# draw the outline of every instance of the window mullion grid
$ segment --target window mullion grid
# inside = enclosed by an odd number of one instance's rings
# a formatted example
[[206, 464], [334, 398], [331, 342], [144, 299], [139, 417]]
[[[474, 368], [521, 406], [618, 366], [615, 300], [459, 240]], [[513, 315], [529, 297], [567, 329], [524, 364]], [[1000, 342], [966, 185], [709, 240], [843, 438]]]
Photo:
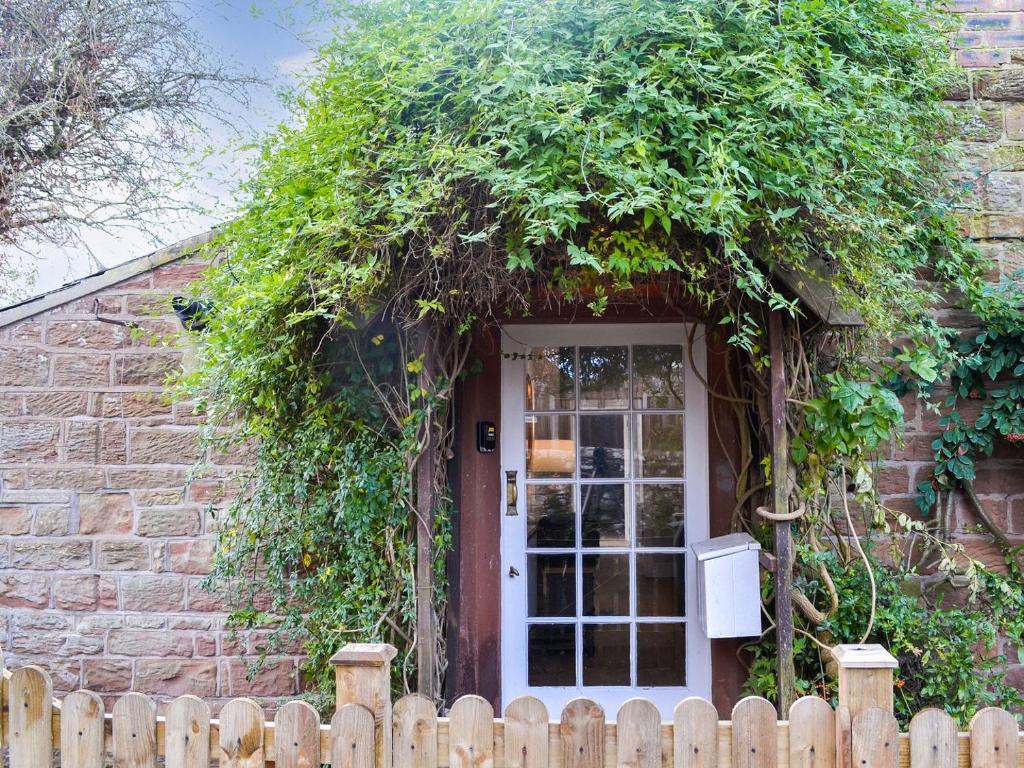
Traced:
[[582, 395], [581, 384], [579, 346], [573, 345], [574, 365], [574, 410], [572, 416], [572, 432], [575, 438], [575, 459], [573, 473], [575, 518], [574, 522], [576, 578], [574, 587], [576, 591], [576, 605], [574, 629], [575, 637], [575, 680], [578, 688], [583, 688], [583, 630], [582, 626], [583, 604], [582, 519], [581, 469], [581, 453], [580, 426], [579, 415]]

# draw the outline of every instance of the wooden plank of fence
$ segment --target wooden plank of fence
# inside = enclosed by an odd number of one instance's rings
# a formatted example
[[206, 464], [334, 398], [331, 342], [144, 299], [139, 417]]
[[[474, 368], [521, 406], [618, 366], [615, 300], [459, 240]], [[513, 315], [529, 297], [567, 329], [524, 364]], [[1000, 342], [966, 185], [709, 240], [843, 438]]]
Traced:
[[956, 768], [958, 756], [958, 731], [956, 722], [945, 712], [934, 707], [917, 713], [912, 719], [909, 727], [910, 745], [910, 768]]
[[208, 768], [210, 761], [210, 723], [211, 715], [209, 706], [199, 698], [191, 695], [184, 695], [176, 699], [168, 706], [165, 722], [165, 768]]
[[778, 762], [777, 716], [774, 706], [764, 698], [751, 696], [743, 699], [734, 706], [732, 713], [732, 768], [775, 768]]
[[971, 765], [987, 768], [1017, 768], [1019, 756], [1019, 740], [1017, 723], [1014, 717], [1004, 710], [992, 707], [980, 710], [972, 719], [970, 725], [970, 745]]
[[549, 716], [545, 705], [538, 699], [528, 696], [521, 696], [509, 703], [505, 710], [503, 739], [504, 747], [505, 768], [548, 768], [549, 746]]
[[52, 709], [52, 684], [48, 674], [37, 666], [25, 666], [14, 671], [9, 681], [8, 690], [9, 713], [8, 732], [11, 768], [39, 768], [52, 765], [53, 750]]
[[228, 702], [221, 710], [219, 720], [219, 759], [221, 768], [262, 768], [265, 764], [264, 739], [264, 719], [262, 710], [257, 703], [249, 699], [239, 698]]
[[852, 720], [849, 707], [840, 704], [835, 711], [836, 768], [852, 768], [853, 764], [852, 749]]
[[494, 757], [493, 709], [488, 701], [478, 696], [462, 696], [452, 706], [449, 718], [449, 763], [452, 768], [493, 768]]
[[156, 708], [152, 699], [145, 695], [137, 693], [128, 693], [117, 700], [113, 708], [112, 717], [112, 742], [115, 768], [156, 768], [157, 756], [156, 725]]
[[60, 734], [61, 764], [62, 768], [104, 768], [106, 757], [104, 739], [104, 707], [101, 697], [90, 691], [79, 690], [66, 695], [61, 703], [60, 722]]
[[661, 768], [662, 762], [660, 712], [653, 703], [645, 699], [637, 698], [625, 701], [617, 713], [617, 765], [621, 768]]
[[437, 768], [438, 752], [438, 720], [436, 707], [432, 701], [421, 695], [416, 693], [405, 696], [395, 703], [393, 710], [393, 736], [392, 743], [394, 768]]
[[357, 704], [351, 703], [344, 705], [334, 713], [331, 724], [331, 745], [330, 756], [332, 768], [374, 768], [376, 763], [375, 718], [369, 709]]
[[274, 722], [275, 748], [274, 754], [277, 768], [310, 768], [320, 765], [320, 717], [314, 708], [305, 701], [290, 701], [280, 708], [276, 714]]
[[834, 768], [836, 760], [836, 733], [835, 714], [827, 701], [817, 697], [807, 696], [799, 699], [791, 706], [789, 714], [789, 768]]
[[595, 702], [589, 699], [578, 698], [569, 702], [562, 711], [560, 723], [561, 751], [561, 768], [604, 768], [605, 756], [605, 715], [603, 709]]
[[899, 734], [898, 723], [892, 713], [877, 707], [869, 707], [858, 714], [852, 721], [852, 749], [853, 765], [862, 768], [898, 768]]
[[673, 753], [674, 759], [674, 768], [717, 768], [718, 762], [717, 746], [718, 728], [718, 716], [716, 708], [707, 700], [697, 697], [690, 697], [677, 704], [673, 713], [674, 735]]

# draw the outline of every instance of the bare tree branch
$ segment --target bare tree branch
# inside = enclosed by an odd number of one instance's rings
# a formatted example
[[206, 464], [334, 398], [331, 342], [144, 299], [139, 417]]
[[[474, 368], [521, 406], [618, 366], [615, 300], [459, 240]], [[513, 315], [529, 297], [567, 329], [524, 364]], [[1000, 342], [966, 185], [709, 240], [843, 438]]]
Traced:
[[175, 0], [3, 0], [0, 4], [0, 273], [11, 268], [10, 253], [30, 242], [66, 245], [76, 241], [82, 228], [109, 229], [128, 226], [144, 230], [162, 215], [190, 204], [172, 200], [170, 189], [184, 180], [197, 137], [205, 135], [208, 118], [223, 119], [225, 100], [244, 101], [245, 86], [256, 78], [237, 76], [213, 58], [194, 35]]

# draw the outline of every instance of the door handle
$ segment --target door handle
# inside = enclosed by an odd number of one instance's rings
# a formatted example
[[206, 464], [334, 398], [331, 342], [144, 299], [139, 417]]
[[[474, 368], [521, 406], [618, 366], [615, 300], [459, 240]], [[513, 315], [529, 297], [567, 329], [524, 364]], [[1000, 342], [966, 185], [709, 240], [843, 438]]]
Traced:
[[519, 576], [520, 572], [514, 566], [510, 566], [508, 574], [509, 578], [513, 578]]
[[518, 498], [517, 471], [509, 469], [506, 473], [506, 516], [518, 516], [517, 504]]

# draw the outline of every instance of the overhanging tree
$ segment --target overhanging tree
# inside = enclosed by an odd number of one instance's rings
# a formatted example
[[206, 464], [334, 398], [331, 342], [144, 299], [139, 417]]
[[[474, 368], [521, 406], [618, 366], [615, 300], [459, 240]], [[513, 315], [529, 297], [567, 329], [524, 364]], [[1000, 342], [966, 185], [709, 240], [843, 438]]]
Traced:
[[241, 98], [244, 80], [218, 63], [191, 30], [174, 0], [6, 0], [0, 6], [0, 260], [0, 267], [11, 268], [11, 252], [41, 244], [68, 245], [85, 229], [124, 227], [143, 229], [174, 210], [185, 210], [190, 201], [173, 199], [173, 186], [182, 182], [205, 118], [223, 116], [223, 100]]

